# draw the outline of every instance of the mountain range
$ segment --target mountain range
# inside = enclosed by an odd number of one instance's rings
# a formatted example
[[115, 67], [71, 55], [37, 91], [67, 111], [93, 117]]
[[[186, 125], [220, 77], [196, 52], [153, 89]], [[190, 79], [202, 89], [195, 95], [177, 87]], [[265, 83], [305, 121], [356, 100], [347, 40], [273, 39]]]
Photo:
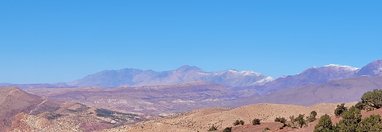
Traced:
[[81, 86], [113, 87], [130, 86], [144, 86], [167, 85], [172, 85], [192, 83], [201, 83], [218, 84], [226, 86], [235, 87], [241, 87], [248, 86], [261, 85], [273, 80], [271, 77], [267, 76], [251, 71], [244, 71], [230, 70], [219, 72], [208, 72], [204, 71], [197, 67], [186, 65], [174, 70], [159, 72], [151, 70], [130, 69], [112, 70], [103, 71], [93, 74], [87, 76], [83, 78], [73, 82], [69, 83], [70, 85]]
[[[382, 60], [376, 60], [360, 68], [332, 64], [319, 67], [314, 67], [307, 69], [300, 73], [275, 79], [252, 71], [244, 71], [230, 70], [218, 72], [207, 72], [193, 66], [183, 66], [175, 70], [158, 72], [150, 70], [128, 69], [102, 71], [72, 82], [56, 84], [25, 84], [17, 85], [23, 89], [13, 88], [0, 88], [0, 128], [0, 132], [9, 130], [20, 131], [57, 130], [61, 131], [78, 130], [91, 131], [112, 128], [146, 119], [152, 119], [170, 116], [197, 109], [216, 107], [233, 108], [253, 104], [263, 103], [294, 104], [307, 106], [319, 103], [337, 103], [358, 101], [362, 94], [370, 90], [382, 88]], [[254, 112], [245, 110], [247, 112], [236, 112], [245, 114]], [[61, 123], [71, 127], [61, 128]], [[201, 125], [204, 131], [208, 125]], [[234, 118], [225, 123], [231, 124]], [[265, 113], [270, 110], [268, 108], [264, 108]], [[103, 117], [105, 113], [109, 113], [107, 117]], [[137, 127], [138, 131], [143, 128]], [[11, 84], [0, 84], [6, 86]], [[122, 130], [127, 128], [122, 126]]]
[[158, 72], [151, 70], [130, 69], [112, 70], [108, 70], [89, 75], [81, 79], [68, 83], [68, 85], [79, 86], [116, 87], [130, 86], [131, 87], [146, 86], [167, 85], [190, 84], [216, 84], [228, 87], [247, 87], [256, 89], [260, 93], [268, 93], [280, 89], [285, 89], [304, 86], [322, 84], [335, 80], [354, 78], [364, 76], [382, 76], [382, 60], [377, 60], [372, 62], [361, 68], [356, 68], [356, 67], [332, 64], [320, 67], [312, 67], [298, 74], [282, 77], [275, 79], [269, 76], [252, 71], [246, 71], [230, 70], [218, 72], [207, 72], [197, 67], [186, 65], [174, 70]]

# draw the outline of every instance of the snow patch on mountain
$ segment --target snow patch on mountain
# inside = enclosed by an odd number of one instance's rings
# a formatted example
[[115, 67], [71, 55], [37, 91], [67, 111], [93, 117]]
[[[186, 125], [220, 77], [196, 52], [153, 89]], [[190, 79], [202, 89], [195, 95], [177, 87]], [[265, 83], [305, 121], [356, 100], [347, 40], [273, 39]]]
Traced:
[[275, 80], [271, 77], [267, 77], [265, 78], [260, 80], [255, 83], [257, 85], [263, 85], [269, 82], [271, 82]]
[[253, 71], [246, 70], [240, 71], [232, 69], [225, 71], [219, 73], [217, 74], [222, 74], [229, 73], [238, 75], [247, 76], [261, 76], [261, 74]]
[[356, 71], [360, 69], [355, 67], [345, 65], [331, 64], [323, 66], [326, 67], [327, 67], [340, 69], [352, 71]]

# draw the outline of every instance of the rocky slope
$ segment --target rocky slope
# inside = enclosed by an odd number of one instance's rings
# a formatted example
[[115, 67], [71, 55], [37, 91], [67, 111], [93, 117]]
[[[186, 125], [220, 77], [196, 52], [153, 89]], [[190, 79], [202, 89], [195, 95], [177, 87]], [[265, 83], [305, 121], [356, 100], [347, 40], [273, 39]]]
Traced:
[[91, 107], [77, 103], [66, 103], [54, 101], [27, 93], [21, 89], [15, 88], [0, 88], [0, 132], [11, 131], [20, 132], [29, 131], [33, 132], [46, 131], [71, 131], [75, 132], [80, 131], [92, 131], [105, 129], [114, 127], [143, 120], [144, 118], [135, 114], [123, 113], [110, 110]]
[[130, 123], [134, 123], [143, 119], [137, 115], [123, 113], [112, 111], [105, 109], [99, 109], [86, 106], [81, 104], [75, 103], [64, 103], [57, 110], [49, 112], [45, 112], [38, 114], [34, 114], [20, 113], [16, 115], [13, 119], [11, 127], [10, 126], [9, 131], [20, 132], [28, 131], [33, 132], [45, 131], [50, 132], [63, 131], [68, 132], [91, 131], [96, 131], [114, 127]]
[[1, 129], [1, 128], [5, 128], [10, 126], [11, 124], [11, 118], [17, 114], [21, 112], [31, 113], [42, 101], [43, 103], [43, 99], [37, 96], [29, 94], [17, 88], [0, 88], [0, 131], [5, 129]]

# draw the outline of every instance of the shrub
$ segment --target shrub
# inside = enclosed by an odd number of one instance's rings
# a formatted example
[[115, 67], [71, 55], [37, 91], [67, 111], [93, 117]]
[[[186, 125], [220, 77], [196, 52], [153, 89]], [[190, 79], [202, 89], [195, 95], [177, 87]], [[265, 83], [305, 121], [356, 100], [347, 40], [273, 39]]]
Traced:
[[316, 111], [312, 111], [309, 116], [308, 118], [307, 116], [307, 121], [310, 122], [314, 122], [316, 120], [317, 112]]
[[296, 117], [292, 116], [290, 116], [290, 124], [287, 124], [288, 127], [297, 128], [301, 128], [307, 124], [305, 118], [304, 120], [305, 116], [306, 115], [300, 114]]
[[296, 120], [296, 118], [294, 116], [290, 116], [289, 119], [290, 119], [290, 123], [286, 125], [289, 127], [293, 128], [297, 128], [295, 124]]
[[285, 124], [287, 120], [283, 117], [277, 117], [275, 120], [275, 122], [279, 122], [283, 124]]
[[347, 106], [346, 108], [344, 103], [340, 105], [337, 105], [337, 108], [335, 110], [335, 112], [334, 112], [337, 117], [342, 115], [346, 110], [347, 112]]
[[255, 125], [260, 125], [261, 124], [261, 120], [259, 119], [253, 119], [252, 124]]
[[246, 123], [242, 120], [237, 120], [232, 124], [235, 126], [240, 125], [244, 125]]
[[363, 95], [361, 99], [364, 104], [373, 108], [378, 109], [382, 107], [382, 90], [375, 90], [367, 92], [364, 94]]
[[360, 114], [360, 110], [353, 106], [347, 111], [345, 111], [342, 115], [342, 119], [339, 123], [338, 126], [340, 131], [347, 132], [355, 132], [358, 126], [358, 124], [361, 120], [362, 115]]
[[232, 124], [235, 126], [240, 125], [240, 121], [238, 120], [237, 120]]
[[244, 125], [246, 123], [242, 120], [240, 120], [240, 125]]
[[275, 122], [278, 122], [283, 124], [283, 126], [279, 129], [282, 129], [287, 126], [286, 122], [288, 121], [283, 117], [277, 117], [275, 120]]
[[295, 122], [295, 117], [293, 116], [288, 117], [290, 118], [290, 122], [293, 123]]
[[382, 131], [382, 125], [381, 116], [379, 115], [372, 115], [369, 117], [364, 119], [358, 124], [357, 131], [360, 132], [378, 132]]
[[299, 114], [299, 116], [295, 119], [295, 123], [296, 121], [300, 128], [301, 128], [307, 124], [304, 118], [305, 116], [301, 114]]
[[329, 115], [325, 114], [326, 115], [321, 116], [318, 123], [315, 127], [314, 132], [332, 132], [336, 129], [335, 128], [332, 123], [331, 119]]
[[366, 109], [366, 103], [365, 103], [361, 101], [362, 102], [358, 102], [355, 106], [357, 109], [364, 110]]
[[310, 114], [311, 116], [316, 117], [317, 116], [317, 112], [316, 111], [312, 111]]
[[224, 129], [223, 132], [231, 132], [232, 131], [232, 127], [228, 127]]
[[216, 131], [217, 129], [218, 128], [214, 125], [212, 125], [209, 129], [208, 131]]

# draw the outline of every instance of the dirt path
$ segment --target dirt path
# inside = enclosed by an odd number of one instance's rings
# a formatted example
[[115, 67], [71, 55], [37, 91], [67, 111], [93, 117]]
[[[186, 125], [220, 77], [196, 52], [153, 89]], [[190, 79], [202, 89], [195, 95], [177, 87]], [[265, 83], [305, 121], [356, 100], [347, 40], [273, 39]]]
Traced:
[[33, 109], [28, 113], [31, 114], [40, 108], [40, 106], [47, 102], [48, 101], [47, 98], [43, 97], [43, 101], [40, 103]]

